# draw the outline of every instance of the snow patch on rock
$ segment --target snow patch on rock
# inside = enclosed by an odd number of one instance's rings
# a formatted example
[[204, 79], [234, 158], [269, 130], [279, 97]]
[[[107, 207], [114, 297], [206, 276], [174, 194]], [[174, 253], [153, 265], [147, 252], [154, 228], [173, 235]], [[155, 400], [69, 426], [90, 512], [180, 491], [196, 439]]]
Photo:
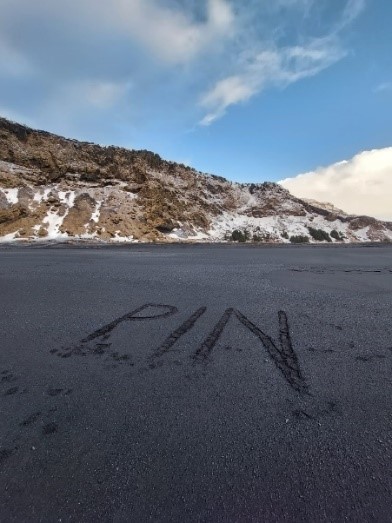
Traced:
[[91, 220], [96, 223], [100, 222], [99, 221], [100, 214], [100, 210], [102, 205], [102, 200], [97, 202], [96, 207], [94, 211], [91, 216]]
[[18, 197], [19, 188], [6, 188], [2, 189], [3, 194], [6, 196], [8, 203], [12, 205], [17, 204], [19, 200]]
[[50, 210], [47, 214], [42, 223], [46, 226], [47, 232], [46, 239], [54, 239], [67, 238], [68, 234], [60, 232], [60, 228], [65, 218], [65, 214], [61, 216], [58, 211], [56, 212]]

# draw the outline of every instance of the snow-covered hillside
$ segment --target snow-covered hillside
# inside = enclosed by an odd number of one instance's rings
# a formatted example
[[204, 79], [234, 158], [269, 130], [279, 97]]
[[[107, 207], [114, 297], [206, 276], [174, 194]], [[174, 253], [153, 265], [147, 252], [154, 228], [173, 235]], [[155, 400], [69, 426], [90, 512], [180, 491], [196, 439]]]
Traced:
[[165, 161], [153, 153], [98, 146], [74, 141], [31, 129], [0, 119], [0, 241], [39, 241], [77, 239], [117, 242], [181, 241], [230, 241], [233, 237], [258, 242], [322, 241], [343, 242], [392, 241], [392, 224], [365, 217], [348, 216], [332, 206], [295, 198], [286, 190], [274, 183], [252, 184], [236, 184], [216, 176], [206, 175], [184, 166]]

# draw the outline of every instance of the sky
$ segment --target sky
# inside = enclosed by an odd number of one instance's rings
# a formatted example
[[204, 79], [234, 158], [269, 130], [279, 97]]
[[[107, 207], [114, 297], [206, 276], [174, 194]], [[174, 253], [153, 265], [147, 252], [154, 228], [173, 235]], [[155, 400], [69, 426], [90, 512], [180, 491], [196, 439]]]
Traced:
[[199, 170], [242, 182], [280, 181], [296, 195], [321, 198], [358, 214], [370, 214], [392, 220], [392, 88], [392, 2], [388, 0], [110, 0], [33, 0], [0, 0], [0, 115], [28, 125], [78, 139], [154, 151], [166, 159], [188, 164]]

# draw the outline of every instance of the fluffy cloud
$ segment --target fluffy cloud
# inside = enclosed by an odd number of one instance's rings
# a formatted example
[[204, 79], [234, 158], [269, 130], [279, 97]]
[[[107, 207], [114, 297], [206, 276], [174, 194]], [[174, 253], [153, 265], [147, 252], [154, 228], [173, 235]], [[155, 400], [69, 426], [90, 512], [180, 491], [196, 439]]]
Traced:
[[[323, 10], [329, 9], [329, 0], [277, 0], [273, 2], [225, 0], [78, 0], [59, 2], [48, 0], [0, 0], [0, 97], [7, 112], [24, 114], [23, 121], [35, 120], [38, 126], [47, 127], [50, 115], [58, 121], [80, 120], [82, 112], [88, 128], [90, 119], [96, 128], [97, 112], [101, 112], [102, 120], [107, 125], [109, 108], [123, 103], [124, 111], [116, 113], [128, 115], [132, 104], [132, 121], [137, 125], [158, 114], [168, 121], [178, 117], [187, 126], [198, 120], [207, 126], [223, 115], [230, 106], [247, 101], [268, 87], [285, 87], [292, 83], [317, 74], [344, 57], [346, 52], [341, 33], [363, 10], [365, 0], [344, 0], [331, 10], [332, 16], [321, 22]], [[80, 101], [86, 101], [86, 110], [80, 112]], [[19, 96], [27, 88], [29, 97]], [[132, 84], [132, 99], [128, 95]], [[168, 112], [163, 114], [163, 104]], [[55, 131], [63, 131], [57, 125]]]
[[218, 118], [224, 115], [229, 106], [246, 101], [256, 94], [261, 92], [265, 88], [272, 85], [285, 86], [300, 80], [317, 74], [342, 58], [345, 54], [334, 38], [326, 38], [312, 40], [306, 47], [296, 46], [280, 49], [273, 49], [259, 53], [245, 66], [241, 74], [221, 80], [208, 92], [201, 98], [201, 106], [209, 111], [201, 121], [201, 125], [209, 125]]
[[[157, 59], [170, 65], [187, 63], [196, 58], [201, 51], [215, 44], [217, 40], [229, 38], [232, 33], [235, 19], [231, 5], [225, 0], [204, 0], [203, 18], [197, 18], [190, 2], [180, 3], [158, 0], [94, 0], [69, 0], [65, 3], [53, 2], [53, 0], [35, 0], [34, 5], [28, 0], [2, 0], [2, 19], [0, 23], [3, 32], [16, 41], [16, 36], [7, 24], [8, 19], [13, 26], [16, 19], [20, 17], [23, 26], [25, 18], [30, 17], [32, 24], [37, 23], [43, 24], [44, 33], [41, 38], [55, 36], [50, 33], [50, 26], [56, 27], [61, 21], [63, 26], [68, 26], [71, 32], [69, 36], [83, 39], [82, 30], [86, 31], [84, 36], [105, 38], [108, 34], [113, 38], [123, 39], [146, 49]], [[35, 38], [39, 40], [41, 36], [36, 34]]]
[[[226, 78], [220, 80], [203, 95], [200, 101], [200, 105], [209, 112], [201, 120], [200, 125], [208, 125], [224, 115], [229, 106], [246, 101], [270, 86], [276, 86], [285, 87], [302, 79], [313, 76], [342, 59], [347, 53], [342, 45], [340, 36], [343, 30], [357, 18], [364, 9], [366, 0], [347, 0], [337, 21], [329, 29], [326, 35], [316, 38], [309, 38], [305, 44], [279, 47], [275, 41], [265, 43], [260, 53], [259, 46], [252, 42], [250, 48], [255, 50], [247, 52], [245, 63], [236, 64], [238, 71], [235, 76], [231, 75]], [[311, 11], [316, 5], [315, 0], [278, 0], [274, 4], [275, 9], [281, 9], [300, 8], [305, 16], [309, 16]]]
[[362, 152], [350, 160], [334, 164], [328, 167], [319, 168], [315, 171], [300, 175], [296, 177], [283, 180], [280, 183], [297, 197], [313, 199], [323, 202], [329, 202], [351, 214], [368, 215], [382, 219], [392, 221], [392, 147], [383, 149]]
[[225, 38], [230, 34], [234, 21], [234, 15], [230, 6], [225, 0], [208, 0], [206, 6], [206, 19], [202, 22], [196, 21], [190, 16], [191, 12], [162, 6], [158, 1], [146, 0], [116, 0], [111, 2], [110, 9], [115, 9], [116, 23], [129, 33], [132, 38], [137, 40], [159, 58], [169, 63], [176, 64], [186, 63], [196, 57], [203, 49], [207, 48], [218, 39]]

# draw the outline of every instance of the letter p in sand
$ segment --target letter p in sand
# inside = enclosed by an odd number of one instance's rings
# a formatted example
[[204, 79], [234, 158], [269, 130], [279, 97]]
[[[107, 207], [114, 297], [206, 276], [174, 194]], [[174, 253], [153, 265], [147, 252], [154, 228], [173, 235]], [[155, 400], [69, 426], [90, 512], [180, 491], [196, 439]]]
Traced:
[[139, 321], [154, 320], [160, 318], [164, 318], [174, 314], [179, 311], [175, 306], [168, 305], [148, 303], [123, 316], [100, 328], [82, 340], [82, 343], [86, 343], [100, 337], [106, 339], [117, 326], [126, 321]]

